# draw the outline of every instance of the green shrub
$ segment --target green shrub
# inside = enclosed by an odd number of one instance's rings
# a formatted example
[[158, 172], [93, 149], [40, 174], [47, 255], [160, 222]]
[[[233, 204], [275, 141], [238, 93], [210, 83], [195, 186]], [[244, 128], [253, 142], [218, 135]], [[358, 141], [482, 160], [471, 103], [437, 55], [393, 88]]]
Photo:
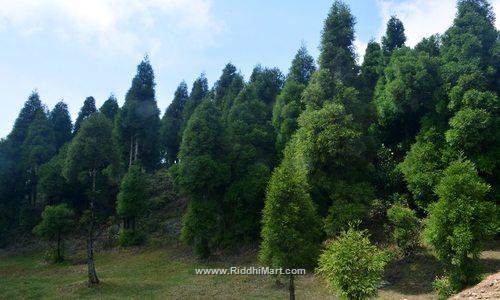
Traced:
[[146, 238], [145, 234], [140, 231], [136, 230], [125, 229], [121, 229], [119, 233], [119, 239], [118, 237], [119, 244], [120, 246], [125, 247], [140, 245], [144, 243], [146, 239]]
[[437, 293], [438, 293], [439, 299], [446, 299], [450, 297], [450, 296], [454, 294], [455, 290], [452, 285], [452, 283], [449, 277], [448, 276], [444, 276], [442, 277], [436, 278], [434, 282], [433, 281], [433, 286]]
[[406, 206], [399, 204], [395, 204], [387, 210], [388, 223], [392, 241], [396, 244], [403, 255], [411, 254], [419, 244], [420, 221], [413, 210]]
[[387, 252], [380, 250], [370, 242], [366, 231], [359, 231], [351, 227], [346, 231], [341, 233], [337, 239], [328, 243], [325, 250], [320, 256], [317, 271], [326, 281], [328, 286], [335, 291], [341, 296], [350, 299], [364, 299], [377, 294], [377, 287], [382, 280], [384, 269], [389, 260], [389, 255]]
[[424, 232], [425, 239], [434, 249], [439, 260], [443, 261], [447, 266], [449, 279], [454, 290], [459, 290], [463, 287], [477, 283], [480, 279], [479, 264], [478, 258], [485, 242], [491, 239], [498, 231], [498, 210], [496, 204], [484, 200], [490, 188], [478, 175], [473, 163], [469, 161], [458, 160], [451, 163], [449, 167], [444, 171], [443, 176], [435, 191], [440, 201], [429, 205], [429, 214]]

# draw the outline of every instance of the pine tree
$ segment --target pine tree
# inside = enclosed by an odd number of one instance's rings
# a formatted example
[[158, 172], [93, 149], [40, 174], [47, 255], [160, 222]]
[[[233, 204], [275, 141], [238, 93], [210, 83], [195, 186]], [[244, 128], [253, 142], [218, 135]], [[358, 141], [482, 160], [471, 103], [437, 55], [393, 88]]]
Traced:
[[311, 77], [315, 70], [314, 59], [308, 53], [306, 48], [302, 45], [295, 56], [293, 60], [286, 80], [283, 89], [277, 98], [273, 110], [273, 124], [277, 132], [276, 145], [276, 149], [279, 155], [280, 155], [289, 140], [298, 127], [297, 118], [303, 110], [303, 106], [301, 102], [302, 94]]
[[172, 102], [167, 109], [161, 121], [160, 137], [163, 151], [162, 157], [164, 158], [167, 165], [170, 166], [177, 162], [178, 153], [182, 136], [181, 129], [183, 121], [183, 110], [188, 98], [188, 92], [186, 83], [183, 80], [179, 85], [176, 91]]
[[82, 185], [86, 187], [89, 200], [88, 233], [87, 238], [87, 250], [88, 282], [90, 286], [99, 283], [94, 263], [94, 233], [96, 225], [96, 209], [98, 196], [102, 191], [102, 187], [111, 171], [117, 167], [118, 162], [118, 158], [112, 138], [112, 123], [103, 115], [95, 112], [82, 123], [80, 129], [70, 144], [63, 171], [64, 176], [69, 180], [79, 180]]
[[287, 80], [294, 80], [294, 81], [304, 85], [307, 85], [312, 75], [316, 69], [314, 58], [309, 54], [305, 45], [301, 45], [295, 56], [293, 60], [287, 76]]
[[222, 222], [222, 200], [225, 187], [229, 178], [229, 167], [224, 159], [227, 154], [224, 130], [220, 111], [211, 100], [205, 100], [198, 106], [190, 119], [184, 132], [179, 155], [179, 161], [176, 173], [176, 182], [181, 192], [188, 200], [188, 208], [184, 219], [181, 237], [186, 243], [193, 246], [200, 257], [208, 257], [213, 249], [217, 247], [224, 228]]
[[194, 112], [197, 106], [202, 103], [202, 102], [207, 95], [209, 90], [208, 89], [208, 82], [204, 74], [202, 73], [199, 78], [195, 80], [192, 87], [191, 92], [184, 106], [183, 111], [183, 123], [181, 127], [181, 133], [184, 131], [191, 116]]
[[346, 85], [353, 85], [358, 71], [356, 64], [353, 40], [354, 42], [354, 31], [355, 19], [347, 5], [343, 1], [336, 0], [332, 6], [325, 21], [321, 39], [319, 63], [320, 68], [327, 70], [335, 81], [337, 80]]
[[386, 65], [388, 64], [391, 56], [394, 51], [403, 47], [406, 41], [405, 30], [403, 23], [395, 16], [391, 16], [387, 24], [386, 33], [382, 40], [382, 48]]
[[363, 62], [361, 66], [360, 84], [359, 88], [363, 93], [364, 99], [368, 102], [372, 100], [374, 90], [378, 80], [382, 74], [383, 70], [383, 57], [380, 45], [376, 42], [372, 40], [368, 44], [365, 53]]
[[73, 127], [70, 115], [68, 109], [67, 104], [61, 101], [55, 105], [53, 109], [50, 113], [49, 118], [50, 122], [51, 122], [54, 133], [55, 140], [55, 144], [57, 151], [63, 145], [71, 139], [72, 135], [72, 129]]
[[222, 111], [224, 116], [226, 116], [232, 106], [234, 101], [238, 94], [244, 87], [244, 81], [243, 77], [237, 70], [235, 66], [230, 63], [228, 63], [223, 70], [219, 80], [215, 83], [214, 88], [214, 99], [216, 104]]
[[75, 122], [74, 126], [73, 135], [76, 135], [81, 126], [82, 122], [84, 121], [94, 113], [97, 112], [97, 111], [95, 103], [95, 99], [91, 96], [86, 98], [82, 107]]
[[21, 166], [24, 172], [25, 191], [27, 200], [23, 205], [21, 212], [20, 222], [22, 226], [30, 230], [36, 225], [40, 211], [36, 211], [38, 191], [37, 193], [37, 187], [39, 176], [40, 166], [47, 161], [54, 155], [56, 151], [54, 133], [52, 125], [49, 121], [45, 112], [39, 111], [29, 127], [27, 136], [22, 145], [21, 158]]
[[106, 116], [109, 119], [113, 122], [118, 112], [119, 108], [117, 100], [113, 94], [110, 95], [110, 96], [103, 104], [99, 109], [99, 112]]
[[146, 183], [144, 175], [138, 165], [132, 165], [122, 180], [119, 193], [117, 197], [117, 201], [116, 210], [118, 214], [123, 220], [123, 229], [121, 233], [121, 244], [125, 246], [137, 244], [141, 242], [141, 234], [138, 230], [136, 223], [137, 219], [144, 213], [146, 206]]
[[231, 147], [228, 159], [231, 164], [231, 181], [224, 199], [225, 203], [225, 217], [228, 229], [226, 233], [227, 243], [233, 243], [239, 239], [252, 239], [258, 236], [260, 228], [258, 220], [262, 209], [266, 183], [276, 159], [274, 130], [271, 123], [271, 110], [277, 95], [280, 91], [282, 84], [282, 77], [279, 70], [264, 68], [257, 66], [252, 74], [250, 82], [239, 94], [229, 112], [227, 119], [227, 130]]
[[154, 73], [147, 55], [137, 68], [137, 73], [133, 79], [131, 87], [128, 91], [125, 98], [125, 102], [115, 119], [115, 136], [122, 155], [122, 162], [129, 166], [137, 162], [148, 171], [154, 170], [158, 165], [160, 161], [159, 134], [160, 125], [159, 112], [155, 98], [155, 90]]
[[[285, 157], [280, 166], [274, 170], [268, 185], [262, 219], [262, 240], [260, 248], [259, 258], [262, 263], [273, 268], [291, 269], [296, 268], [311, 268], [315, 264], [319, 251], [320, 225], [309, 191], [306, 166], [301, 156], [296, 154], [297, 142], [291, 141], [285, 151]], [[289, 287], [290, 299], [295, 299], [294, 275], [289, 275], [290, 283]]]

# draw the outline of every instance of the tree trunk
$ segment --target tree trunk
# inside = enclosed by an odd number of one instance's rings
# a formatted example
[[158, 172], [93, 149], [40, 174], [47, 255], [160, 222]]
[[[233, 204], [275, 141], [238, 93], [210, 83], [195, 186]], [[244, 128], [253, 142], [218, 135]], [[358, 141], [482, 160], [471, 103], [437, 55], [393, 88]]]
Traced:
[[129, 158], [129, 168], [132, 165], [133, 161], [133, 136], [130, 137], [130, 141]]
[[294, 275], [290, 274], [292, 275], [288, 275], [290, 276], [289, 287], [290, 300], [295, 300], [295, 290], [294, 279]]
[[57, 236], [57, 246], [56, 261], [59, 262], [63, 260], [62, 258], [61, 251], [61, 236], [60, 231], [58, 231]]
[[94, 263], [93, 252], [93, 240], [94, 236], [93, 236], [95, 217], [95, 212], [94, 205], [96, 194], [96, 172], [95, 168], [92, 172], [92, 195], [90, 203], [90, 207], [91, 215], [88, 234], [87, 249], [87, 254], [88, 276], [88, 282], [89, 286], [91, 286], [99, 283], [99, 280], [97, 276]]
[[135, 149], [134, 162], [136, 162], [138, 158], [139, 144], [139, 142], [136, 136], [135, 143]]

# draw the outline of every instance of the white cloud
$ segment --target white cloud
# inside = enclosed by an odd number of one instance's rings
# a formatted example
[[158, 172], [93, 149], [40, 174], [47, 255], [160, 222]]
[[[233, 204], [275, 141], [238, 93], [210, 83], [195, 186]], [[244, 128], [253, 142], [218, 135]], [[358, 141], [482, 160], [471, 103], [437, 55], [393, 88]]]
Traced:
[[357, 56], [358, 62], [360, 64], [363, 62], [364, 58], [365, 51], [367, 46], [367, 43], [359, 39], [355, 39], [354, 43], [353, 43], [355, 47], [355, 52]]
[[[221, 30], [221, 25], [214, 20], [211, 13], [211, 4], [210, 0], [66, 0], [0, 0], [0, 30], [14, 29], [26, 35], [47, 32], [56, 34], [65, 41], [72, 42], [77, 41], [90, 48], [94, 47], [111, 54], [121, 53], [134, 54], [143, 50], [145, 43], [148, 49], [158, 49], [162, 41], [155, 35], [160, 31], [175, 32], [199, 43], [212, 43], [214, 36]], [[156, 22], [167, 28], [155, 28]]]
[[[379, 31], [379, 38], [384, 35], [387, 22], [391, 15], [396, 15], [404, 23], [407, 40], [407, 45], [412, 46], [416, 45], [421, 39], [436, 33], [443, 33], [448, 27], [452, 25], [456, 10], [456, 0], [406, 0], [402, 1], [388, 0], [377, 0], [378, 5], [383, 19]], [[500, 0], [491, 1], [497, 17], [500, 13]], [[500, 27], [498, 18], [496, 22], [496, 28]]]

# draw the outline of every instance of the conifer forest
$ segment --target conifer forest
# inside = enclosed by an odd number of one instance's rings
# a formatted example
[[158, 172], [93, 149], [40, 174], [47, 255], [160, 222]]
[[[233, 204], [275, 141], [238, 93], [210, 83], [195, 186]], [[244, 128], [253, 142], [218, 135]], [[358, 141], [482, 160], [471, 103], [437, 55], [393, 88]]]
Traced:
[[[444, 33], [428, 36], [413, 47], [408, 46], [404, 23], [395, 15], [388, 20], [382, 39], [369, 41], [362, 60], [355, 54], [356, 19], [347, 3], [334, 0], [325, 12], [318, 57], [313, 57], [303, 43], [286, 70], [257, 64], [247, 78], [232, 62], [224, 66], [217, 81], [211, 87], [203, 73], [193, 82], [180, 81], [165, 112], [158, 109], [154, 63], [147, 55], [138, 64], [124, 99], [86, 97], [75, 121], [63, 100], [52, 107], [45, 106], [43, 91], [34, 90], [27, 98], [8, 135], [0, 140], [0, 299], [92, 298], [109, 299], [368, 299], [445, 299], [495, 276], [483, 298], [500, 299], [500, 274], [500, 39], [491, 2], [484, 0], [457, 0], [454, 21]], [[233, 266], [278, 269], [282, 273], [262, 275], [199, 275], [200, 269], [229, 269]], [[463, 297], [481, 298], [474, 291]]]

